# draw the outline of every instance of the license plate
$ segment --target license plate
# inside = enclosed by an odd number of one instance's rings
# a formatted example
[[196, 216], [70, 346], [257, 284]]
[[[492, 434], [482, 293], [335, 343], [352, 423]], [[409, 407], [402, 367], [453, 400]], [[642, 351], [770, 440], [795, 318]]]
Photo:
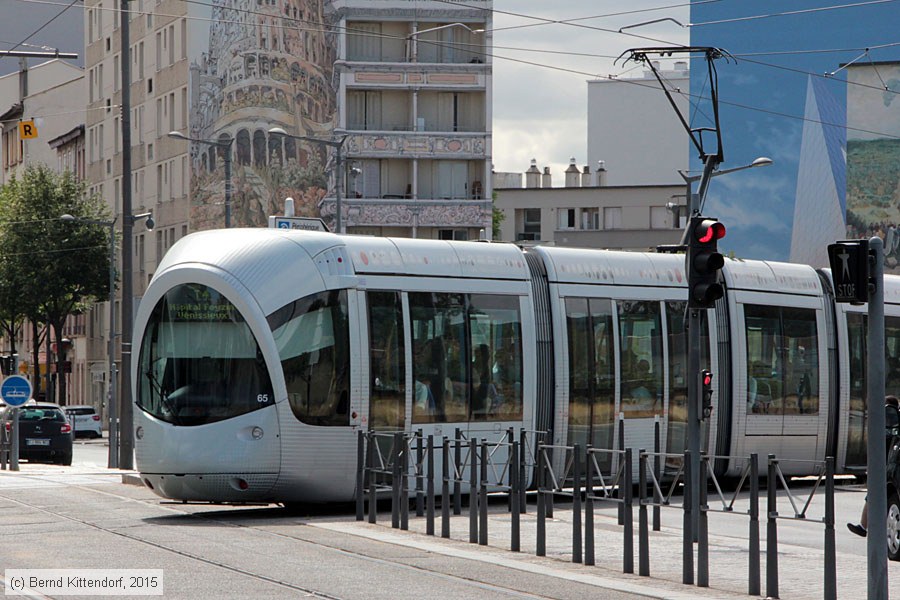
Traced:
[[26, 438], [26, 445], [33, 446], [50, 446], [50, 439], [38, 439]]

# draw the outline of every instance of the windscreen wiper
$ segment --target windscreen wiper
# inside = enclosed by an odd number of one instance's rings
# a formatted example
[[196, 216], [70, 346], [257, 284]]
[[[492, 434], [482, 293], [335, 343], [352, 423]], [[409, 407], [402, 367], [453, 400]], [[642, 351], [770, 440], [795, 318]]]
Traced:
[[178, 425], [182, 425], [176, 410], [174, 409], [169, 400], [168, 395], [155, 377], [152, 371], [147, 371], [145, 374], [152, 387], [164, 406], [171, 414], [173, 418], [173, 424]]

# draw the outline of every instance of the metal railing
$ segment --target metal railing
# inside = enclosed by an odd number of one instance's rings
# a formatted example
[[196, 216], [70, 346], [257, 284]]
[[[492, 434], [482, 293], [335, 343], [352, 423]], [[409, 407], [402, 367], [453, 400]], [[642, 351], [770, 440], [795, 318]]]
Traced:
[[[595, 564], [594, 510], [597, 502], [613, 502], [621, 509], [623, 532], [622, 572], [634, 573], [632, 448], [610, 449], [540, 443], [540, 432], [534, 432], [529, 446], [527, 432], [504, 431], [494, 439], [470, 439], [457, 428], [454, 438], [426, 436], [419, 432], [360, 432], [358, 441], [357, 520], [364, 520], [367, 498], [369, 523], [376, 523], [377, 499], [390, 493], [393, 528], [408, 529], [409, 505], [414, 500], [417, 516], [426, 515], [426, 535], [435, 535], [435, 511], [440, 501], [441, 537], [450, 538], [451, 506], [455, 514], [461, 514], [461, 493], [468, 492], [469, 543], [488, 545], [488, 494], [506, 493], [511, 521], [509, 550], [521, 551], [521, 514], [525, 514], [527, 468], [533, 465], [537, 500], [535, 555], [547, 556], [547, 521], [557, 496], [572, 500], [571, 561], [591, 566]], [[650, 535], [649, 508], [654, 508], [653, 530], [660, 530], [658, 511], [664, 507], [682, 510], [682, 583], [695, 584], [694, 546], [696, 542], [696, 585], [709, 588], [709, 513], [748, 517], [748, 595], [759, 595], [761, 586], [759, 455], [737, 457], [702, 454], [700, 462], [700, 493], [696, 535], [692, 527], [690, 454], [638, 450], [639, 557], [638, 575], [650, 576]], [[823, 461], [790, 461], [814, 463], [815, 478], [808, 494], [790, 488], [776, 455], [768, 455], [767, 480], [766, 596], [779, 598], [778, 546], [777, 523], [779, 519], [823, 524], [825, 528], [824, 599], [836, 599], [836, 575], [834, 515], [834, 458]], [[725, 492], [710, 461], [743, 462], [737, 485]], [[824, 516], [810, 517], [813, 500], [825, 483]], [[783, 515], [778, 512], [778, 486], [780, 481], [791, 510]], [[534, 448], [534, 462], [529, 465], [530, 448]], [[671, 466], [661, 475], [661, 464]], [[439, 476], [440, 492], [434, 489]], [[658, 432], [654, 446], [659, 449]]]

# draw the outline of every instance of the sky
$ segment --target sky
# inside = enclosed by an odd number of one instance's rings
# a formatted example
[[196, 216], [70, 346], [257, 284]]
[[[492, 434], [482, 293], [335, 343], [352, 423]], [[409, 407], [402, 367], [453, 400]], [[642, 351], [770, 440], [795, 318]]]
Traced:
[[[501, 172], [525, 172], [533, 157], [540, 168], [550, 165], [556, 187], [564, 184], [563, 174], [573, 156], [579, 165], [587, 165], [587, 81], [612, 75], [637, 76], [642, 67], [615, 61], [625, 51], [632, 48], [689, 43], [689, 30], [670, 22], [628, 28], [623, 34], [618, 29], [657, 19], [672, 18], [682, 23], [688, 23], [689, 8], [685, 2], [661, 0], [599, 1], [494, 0], [493, 129], [493, 160], [495, 170]], [[672, 173], [672, 183], [680, 182], [676, 173]], [[577, 19], [574, 23], [547, 23]]]

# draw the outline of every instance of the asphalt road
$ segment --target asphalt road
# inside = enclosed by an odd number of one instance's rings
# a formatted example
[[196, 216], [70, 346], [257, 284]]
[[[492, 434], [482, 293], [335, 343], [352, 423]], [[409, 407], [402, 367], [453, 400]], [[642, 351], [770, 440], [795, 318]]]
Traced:
[[[121, 484], [121, 473], [107, 469], [107, 440], [76, 440], [73, 467], [23, 464], [20, 473], [0, 472], [0, 566], [5, 568], [163, 569], [166, 598], [391, 598], [560, 598], [642, 598], [740, 597], [745, 584], [723, 585], [724, 569], [738, 571], [735, 581], [746, 581], [746, 559], [747, 519], [738, 515], [710, 515], [710, 536], [716, 540], [710, 560], [717, 589], [704, 590], [680, 585], [678, 536], [653, 548], [653, 579], [621, 574], [618, 550], [598, 545], [596, 570], [566, 563], [567, 533], [558, 531], [548, 545], [548, 558], [537, 559], [525, 538], [521, 555], [508, 553], [501, 529], [493, 528], [490, 548], [466, 545], [465, 516], [454, 526], [454, 539], [449, 541], [393, 531], [382, 522], [376, 526], [354, 523], [352, 506], [309, 507], [302, 515], [293, 515], [278, 507], [230, 507], [165, 503], [146, 488]], [[780, 520], [779, 543], [787, 544], [782, 576], [782, 597], [820, 597], [822, 523]], [[852, 581], [838, 580], [841, 589], [865, 590], [865, 539], [850, 534], [843, 523], [858, 519], [865, 489], [847, 479], [836, 491], [836, 538], [841, 578], [852, 575]], [[795, 504], [802, 509], [813, 486], [807, 482], [792, 482]], [[662, 510], [663, 529], [680, 527], [681, 514], [676, 508]], [[600, 505], [595, 512], [612, 532], [615, 508]], [[780, 515], [793, 513], [785, 493], [778, 498]], [[791, 555], [803, 566], [806, 556], [814, 557], [806, 573], [792, 566]], [[811, 501], [811, 515], [819, 516], [822, 490]], [[554, 522], [565, 530], [566, 508], [560, 509]], [[900, 563], [890, 563], [891, 580], [900, 577]], [[762, 498], [761, 527], [765, 539], [765, 506]], [[864, 565], [845, 573], [842, 565]], [[748, 505], [741, 498], [735, 509], [741, 511]], [[721, 503], [711, 495], [711, 508]], [[411, 527], [421, 529], [421, 518]], [[523, 525], [523, 535], [534, 528]]]
[[165, 598], [293, 598], [362, 599], [435, 598], [458, 599], [485, 598], [568, 599], [591, 598], [643, 598], [642, 594], [570, 580], [552, 574], [532, 573], [493, 562], [425, 551], [377, 539], [379, 532], [367, 538], [340, 532], [326, 525], [353, 521], [347, 505], [319, 508], [299, 517], [277, 507], [230, 507], [166, 504], [144, 487], [120, 484], [120, 474], [106, 470], [106, 440], [76, 441], [74, 466], [64, 467], [22, 463], [19, 473], [0, 472], [0, 559], [3, 569], [163, 569]]

